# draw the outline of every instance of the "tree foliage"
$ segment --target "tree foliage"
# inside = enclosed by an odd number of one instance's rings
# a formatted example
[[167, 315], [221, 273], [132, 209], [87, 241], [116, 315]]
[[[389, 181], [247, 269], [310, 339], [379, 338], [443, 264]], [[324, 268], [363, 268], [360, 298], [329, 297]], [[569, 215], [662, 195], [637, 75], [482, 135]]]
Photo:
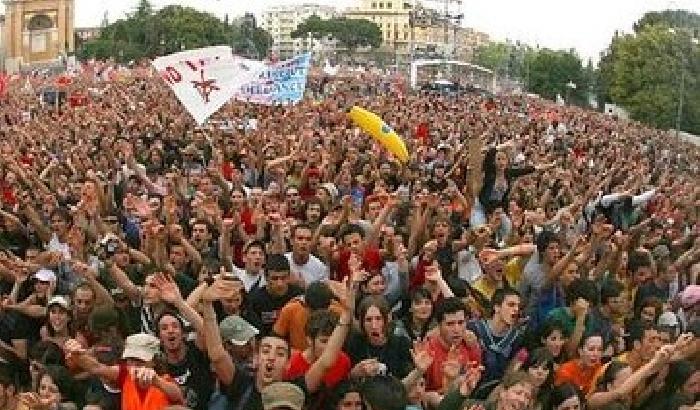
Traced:
[[[567, 96], [572, 103], [583, 105], [587, 103], [588, 93], [588, 85], [584, 69], [581, 60], [573, 50], [566, 51], [560, 50], [541, 49], [537, 51], [529, 65], [529, 80], [527, 84], [528, 91], [536, 93], [545, 98], [554, 99], [558, 95]], [[575, 88], [569, 88], [569, 82], [574, 84]]]
[[603, 54], [599, 64], [600, 100], [617, 104], [625, 108], [633, 118], [661, 128], [675, 128], [682, 87], [683, 89], [683, 107], [680, 128], [695, 134], [700, 133], [700, 46], [693, 43], [692, 37], [695, 33], [692, 24], [700, 23], [700, 15], [681, 11], [666, 10], [668, 11], [648, 13], [637, 22], [634, 33], [614, 37], [610, 45]]
[[[568, 96], [570, 102], [582, 105], [587, 103], [590, 80], [593, 76], [592, 72], [592, 64], [587, 70], [583, 66], [581, 60], [573, 50], [564, 50], [536, 49], [526, 45], [515, 43], [494, 42], [478, 48], [475, 54], [475, 63], [493, 70], [499, 78], [505, 76], [515, 79], [519, 79], [527, 91], [538, 94], [546, 98], [555, 99], [557, 95]], [[577, 88], [571, 89], [566, 86], [569, 82], [573, 82]]]
[[155, 11], [148, 0], [140, 0], [134, 12], [126, 17], [104, 27], [99, 37], [82, 45], [78, 53], [78, 58], [114, 58], [122, 62], [168, 54], [183, 50], [216, 45], [230, 45], [237, 49], [242, 49], [241, 44], [246, 44], [245, 50], [257, 57], [261, 57], [266, 54], [271, 44], [271, 37], [267, 32], [254, 26], [242, 28], [241, 25], [227, 25], [215, 16], [192, 8], [173, 5]]
[[371, 21], [364, 19], [350, 19], [342, 17], [325, 20], [315, 15], [308, 18], [298, 26], [292, 34], [293, 38], [305, 37], [309, 35], [313, 38], [318, 39], [329, 37], [336, 40], [345, 48], [349, 51], [353, 51], [358, 48], [365, 47], [378, 48], [382, 42], [382, 34], [381, 30], [377, 24]]

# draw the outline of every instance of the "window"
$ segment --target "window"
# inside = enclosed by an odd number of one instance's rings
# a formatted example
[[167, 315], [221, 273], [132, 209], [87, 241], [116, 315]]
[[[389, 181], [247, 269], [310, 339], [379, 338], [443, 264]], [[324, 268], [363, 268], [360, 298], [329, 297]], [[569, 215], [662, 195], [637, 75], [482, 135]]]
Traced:
[[412, 7], [410, 3], [406, 2], [403, 3], [403, 8], [406, 9], [411, 9]]
[[383, 9], [384, 8], [384, 4], [383, 2], [379, 2], [379, 9]]
[[376, 2], [372, 2], [371, 4], [371, 8], [374, 9], [378, 8], [377, 7], [377, 3]]
[[408, 33], [406, 32], [404, 32], [404, 40], [408, 40]]
[[386, 6], [387, 9], [392, 9], [392, 3], [390, 2], [388, 2]]

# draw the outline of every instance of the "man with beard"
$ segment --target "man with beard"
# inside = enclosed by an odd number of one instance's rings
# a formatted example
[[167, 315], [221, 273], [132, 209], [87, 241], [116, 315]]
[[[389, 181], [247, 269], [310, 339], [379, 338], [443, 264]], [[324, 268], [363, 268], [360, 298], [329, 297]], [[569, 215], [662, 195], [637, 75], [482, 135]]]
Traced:
[[444, 391], [446, 379], [445, 369], [449, 360], [457, 359], [461, 365], [481, 362], [481, 350], [471, 334], [466, 329], [467, 309], [459, 298], [451, 297], [442, 300], [435, 306], [435, 318], [439, 324], [438, 331], [429, 336], [427, 342], [433, 361], [427, 372], [427, 389], [433, 391]]
[[[275, 335], [263, 337], [259, 344], [257, 369], [253, 375], [240, 364], [233, 361], [223, 344], [212, 303], [221, 296], [216, 283], [208, 287], [203, 296], [203, 316], [208, 354], [221, 387], [229, 402], [229, 409], [242, 410], [263, 410], [261, 391], [267, 386], [283, 380], [290, 356], [290, 345], [286, 340]], [[339, 354], [350, 327], [354, 311], [355, 290], [353, 286], [336, 293], [342, 307], [343, 313], [320, 356], [311, 366], [304, 376], [294, 381], [307, 395], [315, 393], [320, 388], [325, 374], [334, 364]]]
[[491, 301], [493, 313], [491, 319], [481, 319], [470, 322], [467, 326], [476, 336], [481, 347], [482, 352], [482, 363], [484, 367], [484, 372], [479, 387], [475, 393], [477, 398], [486, 398], [503, 376], [508, 365], [519, 349], [522, 343], [522, 334], [523, 328], [518, 324], [520, 304], [521, 300], [519, 295], [514, 289], [504, 288], [495, 290]]
[[295, 277], [299, 278], [301, 283], [305, 288], [309, 284], [315, 281], [324, 280], [328, 279], [329, 274], [328, 267], [315, 256], [311, 254], [311, 249], [313, 245], [313, 231], [309, 225], [301, 224], [294, 227], [291, 232], [292, 238], [292, 252], [285, 254], [289, 262], [289, 266]]

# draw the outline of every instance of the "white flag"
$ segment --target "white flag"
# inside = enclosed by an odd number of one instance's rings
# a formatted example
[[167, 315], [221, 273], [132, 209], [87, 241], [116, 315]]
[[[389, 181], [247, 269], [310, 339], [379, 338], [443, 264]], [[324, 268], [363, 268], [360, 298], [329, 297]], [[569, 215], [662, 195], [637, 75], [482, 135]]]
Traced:
[[233, 56], [231, 48], [227, 46], [217, 46], [185, 51], [161, 57], [153, 61], [153, 65], [165, 81], [169, 84], [180, 101], [190, 113], [198, 124], [202, 124], [225, 103], [230, 100], [236, 91], [244, 84], [251, 81], [258, 76], [264, 67], [264, 63]]

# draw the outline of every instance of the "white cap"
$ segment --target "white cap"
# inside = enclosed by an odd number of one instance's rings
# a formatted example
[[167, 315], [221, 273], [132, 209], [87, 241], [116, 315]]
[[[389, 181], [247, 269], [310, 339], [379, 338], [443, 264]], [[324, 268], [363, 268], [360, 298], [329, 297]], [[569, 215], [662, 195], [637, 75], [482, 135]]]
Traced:
[[659, 316], [657, 324], [660, 326], [664, 326], [675, 327], [679, 325], [679, 322], [677, 317], [675, 313], [671, 312], [665, 312]]
[[70, 303], [67, 297], [66, 296], [56, 295], [51, 298], [48, 302], [47, 306], [50, 307], [54, 305], [56, 305], [60, 306], [64, 309], [66, 310], [70, 310]]
[[45, 282], [51, 282], [56, 281], [56, 277], [55, 273], [51, 270], [42, 268], [43, 269], [39, 269], [35, 274], [34, 277], [40, 281]]

